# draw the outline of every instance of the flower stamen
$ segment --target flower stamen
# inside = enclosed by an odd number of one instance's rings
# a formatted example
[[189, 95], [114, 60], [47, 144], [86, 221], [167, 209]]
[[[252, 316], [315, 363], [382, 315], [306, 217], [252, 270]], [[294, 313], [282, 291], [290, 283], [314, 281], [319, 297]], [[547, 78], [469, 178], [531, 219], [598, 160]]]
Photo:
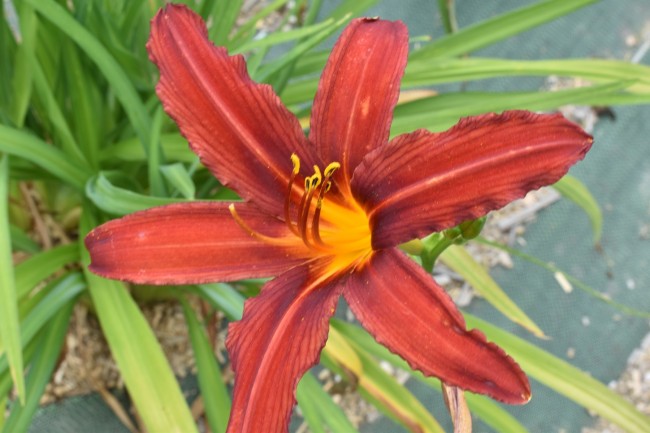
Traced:
[[295, 243], [291, 238], [285, 238], [273, 237], [261, 234], [249, 226], [241, 217], [237, 212], [234, 203], [231, 203], [228, 208], [233, 218], [238, 225], [248, 233], [252, 237], [269, 244], [274, 245], [282, 246], [291, 245]]
[[299, 232], [296, 226], [291, 221], [290, 209], [292, 188], [296, 177], [299, 172], [300, 168], [300, 160], [298, 156], [293, 152], [290, 157], [293, 165], [293, 168], [290, 177], [287, 190], [288, 191], [285, 200], [284, 209], [284, 213], [285, 221], [290, 230], [297, 236], [299, 236]]

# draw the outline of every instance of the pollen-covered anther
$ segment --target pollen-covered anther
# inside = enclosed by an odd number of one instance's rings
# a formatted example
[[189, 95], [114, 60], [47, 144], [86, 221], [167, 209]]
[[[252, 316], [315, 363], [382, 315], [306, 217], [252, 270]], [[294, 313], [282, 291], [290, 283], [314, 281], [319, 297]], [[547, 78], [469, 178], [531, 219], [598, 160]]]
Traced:
[[[301, 240], [303, 244], [318, 253], [333, 254], [356, 249], [357, 242], [349, 243], [365, 236], [356, 235], [357, 231], [353, 226], [348, 227], [346, 215], [349, 216], [351, 210], [342, 208], [336, 203], [332, 209], [327, 208], [331, 218], [339, 219], [339, 222], [328, 228], [328, 237], [324, 241], [321, 231], [320, 222], [326, 196], [333, 186], [332, 177], [341, 166], [337, 161], [329, 164], [321, 171], [320, 166], [313, 165], [313, 175], [304, 177], [304, 187], [299, 199], [295, 188], [296, 180], [300, 172], [300, 158], [294, 153], [290, 157], [292, 164], [292, 168], [288, 182], [284, 208], [285, 223], [292, 233]], [[260, 233], [253, 229], [238, 215], [233, 203], [229, 208], [232, 215], [236, 222], [252, 236], [266, 243], [277, 244], [284, 244], [296, 241], [292, 239], [271, 237]], [[332, 233], [340, 231], [335, 241], [328, 243], [327, 239], [332, 239]], [[344, 212], [341, 216], [337, 218], [339, 212]]]

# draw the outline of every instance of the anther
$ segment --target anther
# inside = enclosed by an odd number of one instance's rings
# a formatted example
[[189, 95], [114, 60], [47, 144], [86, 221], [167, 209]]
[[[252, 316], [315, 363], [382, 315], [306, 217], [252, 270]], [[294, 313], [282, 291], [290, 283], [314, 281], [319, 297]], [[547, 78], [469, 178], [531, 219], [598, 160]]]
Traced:
[[295, 175], [297, 175], [299, 173], [300, 169], [300, 160], [298, 156], [294, 153], [292, 154], [291, 154], [290, 158], [292, 162], [293, 166], [292, 174]]

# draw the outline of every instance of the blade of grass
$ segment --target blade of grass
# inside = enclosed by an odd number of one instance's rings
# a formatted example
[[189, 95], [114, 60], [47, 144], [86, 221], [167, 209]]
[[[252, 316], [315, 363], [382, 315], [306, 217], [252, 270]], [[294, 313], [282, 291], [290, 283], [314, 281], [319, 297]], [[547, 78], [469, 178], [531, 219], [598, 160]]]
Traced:
[[[302, 413], [309, 426], [312, 433], [324, 433], [327, 431], [333, 433], [359, 433], [342, 411], [340, 407], [333, 402], [331, 396], [325, 392], [318, 381], [309, 371], [299, 382], [296, 393], [296, 397]], [[329, 429], [325, 430], [326, 425]]]
[[[232, 31], [243, 4], [243, 0], [217, 0], [214, 4], [214, 6], [210, 16], [214, 21], [209, 30], [209, 35], [216, 45], [227, 45], [228, 38]], [[204, 14], [209, 9], [207, 3], [204, 7]], [[208, 18], [207, 14], [202, 16], [206, 19]]]
[[624, 431], [635, 432], [650, 431], [650, 419], [637, 410], [634, 406], [606, 386], [587, 374], [561, 359], [491, 324], [473, 316], [466, 314], [468, 325], [481, 329], [489, 339], [500, 346], [519, 363], [525, 372], [540, 382], [591, 411], [621, 427]]
[[598, 0], [547, 0], [523, 7], [514, 11], [506, 13], [460, 30], [453, 34], [443, 37], [413, 53], [410, 57], [413, 61], [423, 58], [431, 58], [445, 56], [451, 57], [471, 52], [493, 44], [499, 41], [568, 14], [580, 8], [596, 2]]
[[15, 277], [16, 293], [19, 300], [26, 296], [37, 284], [64, 266], [79, 260], [79, 252], [77, 243], [73, 243], [66, 245], [62, 245], [55, 247], [50, 250], [38, 253], [18, 264], [15, 268]]
[[650, 67], [616, 60], [586, 59], [521, 60], [495, 59], [474, 57], [455, 59], [435, 59], [408, 63], [402, 83], [403, 88], [482, 79], [513, 76], [541, 76], [556, 75], [568, 77], [578, 77], [602, 83], [625, 81], [636, 81], [626, 90], [630, 92], [647, 95], [650, 91]]
[[12, 105], [12, 119], [15, 126], [19, 127], [23, 126], [24, 121], [32, 91], [32, 70], [31, 66], [34, 59], [38, 22], [36, 15], [33, 10], [29, 5], [23, 3], [19, 5], [21, 9], [19, 16], [22, 39], [15, 53], [12, 83], [13, 96], [11, 99]]
[[[199, 433], [179, 386], [158, 342], [140, 310], [122, 283], [101, 278], [89, 272], [86, 268], [91, 261], [88, 253], [80, 241], [81, 259], [90, 294], [99, 319], [100, 324], [136, 409], [148, 431], [176, 433]], [[90, 204], [86, 203], [83, 210], [79, 231], [82, 238], [95, 226]]]
[[417, 399], [402, 385], [398, 383], [396, 379], [383, 370], [362, 348], [355, 345], [338, 332], [337, 328], [331, 327], [327, 343], [322, 354], [322, 360], [330, 367], [344, 376], [352, 375], [351, 381], [357, 384], [360, 392], [365, 398], [387, 415], [412, 432], [433, 433], [441, 433], [445, 431]]
[[310, 37], [301, 42], [281, 57], [274, 61], [268, 63], [263, 66], [255, 73], [253, 78], [255, 81], [264, 82], [267, 78], [295, 60], [312, 48], [322, 42], [330, 36], [351, 19], [351, 15], [349, 14], [342, 18], [324, 27], [324, 29], [314, 34]]
[[49, 85], [44, 73], [41, 65], [38, 61], [34, 61], [32, 70], [36, 94], [44, 107], [45, 113], [44, 115], [53, 126], [59, 140], [56, 140], [65, 154], [81, 166], [88, 166], [89, 163], [81, 151], [59, 106]]
[[462, 276], [471, 286], [493, 306], [510, 320], [520, 325], [539, 338], [546, 338], [543, 332], [529, 317], [526, 313], [522, 311], [491, 277], [485, 268], [475, 261], [465, 248], [457, 245], [450, 245], [440, 256], [440, 260], [447, 266], [455, 272]]
[[[424, 128], [434, 131], [442, 131], [457, 123], [459, 118], [489, 112], [501, 112], [506, 110], [521, 109], [536, 111], [548, 111], [567, 104], [594, 105], [600, 105], [613, 95], [628, 87], [629, 83], [622, 82], [598, 85], [582, 88], [564, 90], [553, 92], [475, 92], [443, 94], [396, 106], [394, 121], [391, 126], [391, 135], [394, 136], [420, 128]], [[650, 103], [650, 94], [648, 98]]]
[[298, 28], [286, 31], [272, 33], [268, 36], [261, 39], [254, 39], [247, 42], [236, 48], [232, 53], [243, 53], [257, 49], [270, 47], [310, 36], [324, 29], [326, 29], [334, 23], [334, 19], [329, 19], [313, 25]]
[[65, 39], [62, 42], [62, 60], [65, 65], [65, 72], [63, 76], [65, 84], [66, 97], [66, 103], [70, 105], [70, 109], [67, 114], [71, 118], [71, 122], [74, 126], [74, 131], [77, 142], [81, 144], [81, 150], [93, 171], [98, 169], [99, 138], [104, 135], [100, 128], [101, 122], [97, 121], [103, 117], [103, 109], [96, 84], [93, 80], [94, 75], [87, 66], [82, 63], [81, 52], [71, 40]]
[[79, 45], [79, 46], [98, 67], [110, 84], [115, 95], [120, 102], [140, 140], [142, 146], [146, 146], [150, 141], [149, 137], [151, 120], [147, 111], [131, 81], [124, 71], [97, 38], [72, 17], [63, 7], [52, 0], [23, 0], [30, 5], [44, 18], [48, 20]]
[[184, 200], [179, 198], [153, 197], [140, 194], [121, 188], [114, 186], [101, 171], [100, 174], [92, 178], [86, 185], [86, 196], [99, 208], [104, 211], [114, 215], [124, 215], [156, 206], [160, 206], [178, 202]]
[[11, 413], [3, 429], [3, 433], [23, 432], [27, 430], [39, 405], [40, 400], [57, 364], [68, 326], [74, 302], [69, 302], [59, 310], [39, 337], [36, 352], [32, 361], [27, 379], [27, 399], [24, 404], [17, 405], [12, 408]]
[[190, 175], [182, 163], [175, 163], [159, 167], [166, 181], [179, 193], [186, 199], [191, 200], [195, 198], [195, 186]]
[[18, 250], [23, 251], [27, 253], [34, 254], [40, 251], [40, 246], [35, 242], [20, 228], [11, 224], [9, 225], [11, 243], [14, 251]]
[[491, 241], [480, 236], [474, 239], [481, 243], [507, 252], [511, 254], [536, 265], [554, 274], [561, 274], [574, 286], [582, 290], [588, 294], [628, 315], [645, 318], [650, 318], [650, 312], [642, 311], [617, 302], [613, 301], [607, 296], [576, 278], [570, 275], [558, 267], [550, 263], [545, 262], [535, 257], [514, 248]]
[[[138, 145], [138, 139], [127, 139], [103, 148], [100, 157], [102, 161], [114, 160], [115, 159], [122, 161], [146, 161], [147, 157], [142, 147]], [[182, 137], [179, 133], [169, 133], [160, 135], [160, 141], [163, 153], [169, 160], [190, 163], [194, 162], [197, 158], [195, 154], [191, 152], [186, 139]]]
[[18, 310], [18, 300], [16, 291], [9, 226], [8, 210], [9, 168], [9, 157], [1, 154], [0, 159], [0, 318], [0, 339], [9, 364], [12, 379], [21, 403], [25, 403], [25, 384], [23, 374], [23, 362], [21, 346], [21, 331]]
[[602, 212], [597, 202], [587, 187], [580, 181], [576, 178], [570, 175], [566, 175], [552, 186], [565, 197], [581, 207], [588, 217], [591, 223], [593, 234], [593, 242], [597, 245], [600, 241], [602, 233]]
[[247, 20], [242, 26], [238, 28], [232, 39], [225, 44], [229, 50], [233, 50], [252, 39], [258, 22], [266, 17], [286, 4], [289, 0], [275, 0], [262, 9], [252, 17]]
[[204, 327], [199, 321], [194, 311], [185, 298], [179, 297], [188, 328], [191, 343], [195, 359], [199, 386], [203, 400], [208, 423], [213, 433], [225, 433], [228, 421], [231, 405], [230, 399], [218, 364]]
[[206, 284], [195, 286], [197, 294], [224, 313], [228, 319], [233, 321], [242, 319], [243, 310], [244, 296], [228, 284], [222, 283], [216, 283], [212, 284]]
[[[414, 378], [425, 384], [438, 393], [441, 391], [441, 383], [437, 378], [426, 377], [419, 372], [411, 370], [408, 364], [400, 357], [392, 353], [385, 347], [379, 344], [360, 326], [334, 319], [331, 324], [347, 339], [362, 348], [370, 354], [378, 359], [386, 361], [400, 369], [411, 372]], [[526, 433], [526, 428], [504, 409], [489, 398], [482, 395], [467, 393], [466, 397], [472, 413], [477, 416], [497, 432]]]
[[83, 190], [86, 180], [92, 175], [87, 167], [81, 167], [76, 165], [70, 161], [69, 157], [58, 149], [46, 143], [37, 137], [22, 131], [4, 125], [0, 125], [0, 152], [4, 152], [32, 162], [61, 180], [67, 183], [78, 190]]
[[[63, 306], [80, 293], [85, 288], [85, 284], [81, 279], [79, 273], [74, 274], [62, 277], [48, 284], [42, 291], [47, 294], [42, 297], [38, 303], [27, 315], [21, 323], [22, 328], [20, 344], [23, 350], [23, 358], [28, 360], [31, 346], [34, 342], [34, 337], [50, 322], [52, 318]], [[6, 356], [0, 356], [0, 389], [3, 393], [7, 385], [5, 377], [8, 377], [9, 366]]]

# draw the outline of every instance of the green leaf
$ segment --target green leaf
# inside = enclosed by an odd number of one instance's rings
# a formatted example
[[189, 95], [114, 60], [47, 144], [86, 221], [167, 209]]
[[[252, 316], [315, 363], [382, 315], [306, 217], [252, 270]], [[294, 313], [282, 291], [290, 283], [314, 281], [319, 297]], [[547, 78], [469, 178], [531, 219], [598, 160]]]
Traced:
[[210, 428], [213, 433], [225, 433], [228, 421], [231, 406], [231, 402], [218, 364], [204, 328], [199, 322], [194, 311], [185, 298], [179, 297], [187, 324], [196, 364], [199, 387], [203, 398], [205, 411]]
[[62, 150], [68, 157], [73, 158], [77, 164], [84, 166], [89, 165], [89, 163], [81, 152], [66, 120], [55, 98], [47, 80], [41, 64], [36, 61], [33, 64], [33, 75], [36, 94], [44, 108], [44, 115], [53, 126], [57, 137], [56, 143], [61, 145]]
[[64, 266], [79, 260], [79, 251], [77, 243], [73, 243], [66, 245], [61, 245], [39, 253], [22, 262], [15, 267], [15, 275], [16, 293], [19, 300], [26, 296], [37, 284]]
[[13, 96], [12, 101], [12, 119], [15, 126], [22, 127], [25, 119], [32, 90], [32, 66], [34, 59], [37, 35], [38, 21], [36, 15], [31, 7], [25, 4], [21, 4], [20, 25], [22, 40], [15, 53], [12, 83]]
[[11, 243], [14, 250], [20, 250], [32, 254], [36, 253], [40, 250], [40, 246], [29, 237], [24, 231], [17, 227], [12, 224], [9, 225]]
[[104, 211], [114, 215], [124, 215], [156, 206], [160, 206], [178, 202], [184, 200], [164, 197], [153, 197], [140, 194], [113, 185], [104, 174], [100, 172], [101, 173], [89, 180], [86, 186], [86, 195], [97, 207]]
[[266, 64], [255, 73], [253, 79], [259, 82], [264, 82], [270, 76], [278, 71], [298, 58], [310, 49], [322, 42], [330, 36], [341, 27], [350, 20], [351, 15], [347, 15], [342, 18], [327, 25], [320, 31], [314, 34], [310, 37], [299, 43], [292, 49], [276, 60]]
[[474, 289], [499, 311], [512, 321], [522, 326], [539, 338], [546, 338], [543, 332], [512, 300], [492, 278], [484, 267], [475, 261], [473, 257], [462, 246], [450, 245], [440, 256], [440, 260], [447, 266], [455, 272], [462, 276]]
[[[209, 35], [216, 45], [226, 45], [229, 36], [232, 31], [243, 4], [243, 0], [217, 0], [214, 4], [212, 12], [209, 17], [215, 19], [209, 31]], [[204, 13], [203, 17], [207, 20], [208, 19], [207, 12], [204, 7]]]
[[[441, 390], [441, 385], [439, 379], [432, 377], [426, 377], [418, 371], [413, 371], [402, 358], [392, 353], [385, 347], [381, 345], [362, 328], [356, 325], [338, 320], [333, 320], [332, 325], [350, 341], [362, 348], [374, 357], [388, 362], [397, 367], [407, 371], [412, 371], [413, 377], [431, 388], [439, 394]], [[489, 398], [478, 394], [466, 393], [466, 398], [472, 413], [477, 416], [496, 431], [514, 433], [527, 433], [526, 428], [504, 409]]]
[[71, 118], [77, 142], [81, 144], [81, 149], [84, 154], [84, 158], [93, 170], [98, 169], [98, 153], [100, 137], [104, 135], [100, 128], [101, 123], [97, 120], [102, 118], [103, 110], [99, 96], [99, 91], [89, 68], [83, 64], [80, 50], [71, 40], [63, 40], [61, 44], [62, 55], [61, 59], [65, 66], [65, 72], [64, 76], [66, 95], [66, 102], [71, 106], [66, 115]]
[[27, 430], [38, 408], [42, 396], [57, 364], [64, 341], [73, 307], [75, 302], [69, 302], [59, 309], [39, 337], [36, 346], [36, 351], [32, 360], [27, 378], [27, 398], [24, 404], [16, 404], [12, 409], [9, 417], [2, 431], [4, 433], [22, 432]]
[[403, 88], [500, 77], [517, 76], [541, 76], [556, 75], [568, 77], [580, 77], [597, 83], [626, 82], [636, 82], [627, 88], [627, 91], [646, 96], [650, 91], [650, 67], [616, 60], [586, 59], [532, 60], [509, 60], [472, 57], [455, 59], [457, 58], [425, 59], [407, 64], [405, 73], [402, 83]]
[[[247, 20], [242, 26], [238, 28], [231, 40], [225, 43], [229, 50], [234, 50], [242, 44], [251, 39], [256, 29], [256, 24], [272, 13], [285, 5], [289, 0], [275, 0], [268, 4], [252, 17]], [[218, 45], [225, 45], [222, 43], [218, 43]]]
[[87, 167], [81, 167], [70, 161], [69, 157], [59, 150], [33, 135], [27, 133], [4, 125], [0, 125], [0, 152], [4, 152], [32, 162], [61, 180], [79, 190], [83, 190], [86, 180], [92, 175]]
[[326, 364], [345, 376], [353, 376], [348, 379], [357, 384], [359, 392], [370, 402], [380, 410], [410, 431], [426, 433], [443, 433], [444, 431], [422, 404], [402, 385], [397, 382], [395, 378], [382, 369], [374, 359], [360, 347], [349, 341], [340, 333], [336, 327], [331, 327], [327, 343], [320, 358], [325, 361], [329, 360]]
[[565, 15], [587, 5], [594, 3], [598, 0], [547, 0], [527, 6], [481, 22], [460, 30], [453, 34], [443, 37], [413, 53], [410, 58], [414, 60], [425, 57], [429, 58], [447, 56], [455, 56], [471, 52], [490, 45], [494, 43]]
[[512, 334], [473, 316], [466, 314], [468, 325], [481, 329], [489, 339], [500, 346], [517, 361], [525, 372], [547, 386], [600, 416], [616, 424], [625, 431], [632, 432], [641, 432], [650, 431], [650, 418], [640, 412], [629, 402], [625, 400], [619, 395], [586, 373], [557, 357]]
[[552, 186], [566, 198], [572, 201], [577, 205], [582, 208], [589, 218], [593, 232], [593, 240], [594, 244], [599, 244], [602, 233], [602, 212], [597, 202], [587, 187], [578, 179], [570, 175], [566, 175]]
[[334, 19], [329, 19], [320, 23], [309, 26], [294, 29], [286, 31], [279, 31], [260, 39], [254, 39], [243, 44], [233, 51], [233, 53], [243, 53], [263, 48], [269, 48], [273, 46], [309, 36], [320, 31], [328, 28], [334, 23]]
[[552, 263], [548, 263], [514, 248], [491, 241], [481, 237], [477, 237], [476, 241], [507, 252], [511, 254], [536, 265], [554, 274], [560, 274], [570, 282], [574, 286], [582, 290], [591, 296], [615, 308], [628, 315], [650, 319], [650, 312], [642, 311], [614, 301], [608, 296], [591, 287], [580, 280], [570, 275]]
[[182, 163], [175, 163], [172, 164], [160, 166], [160, 169], [167, 182], [172, 186], [186, 199], [191, 200], [195, 198], [195, 186], [190, 175]]
[[215, 283], [213, 284], [204, 284], [196, 286], [196, 293], [224, 313], [229, 320], [241, 320], [243, 312], [244, 296], [227, 283]]
[[73, 40], [100, 69], [110, 84], [112, 90], [124, 109], [143, 146], [150, 142], [149, 138], [151, 119], [132, 82], [121, 67], [96, 37], [71, 16], [67, 10], [53, 0], [23, 0], [36, 10], [44, 18], [50, 21], [59, 29]]
[[[87, 271], [86, 268], [90, 261], [89, 253], [80, 244], [82, 261], [91, 297], [102, 329], [129, 393], [146, 429], [152, 432], [187, 433], [199, 433], [181, 390], [159, 344], [140, 310], [130, 295], [123, 283], [101, 278]], [[91, 210], [87, 203], [83, 210], [80, 229], [81, 238], [86, 235], [94, 225], [89, 214]]]
[[[391, 135], [394, 136], [420, 128], [425, 128], [432, 131], [442, 131], [457, 123], [459, 118], [474, 115], [490, 112], [501, 112], [506, 110], [519, 109], [534, 111], [544, 111], [551, 110], [566, 104], [601, 105], [611, 97], [620, 94], [621, 90], [630, 86], [629, 82], [617, 82], [580, 88], [549, 92], [471, 92], [443, 94], [425, 98], [396, 106], [394, 121], [391, 126]], [[650, 102], [650, 94], [647, 101]]]
[[14, 275], [8, 215], [9, 159], [8, 155], [0, 155], [0, 162], [0, 319], [0, 340], [9, 363], [12, 379], [21, 402], [25, 402], [25, 384], [23, 374], [23, 362], [21, 346], [21, 331], [19, 321], [18, 305]]
[[[103, 161], [119, 160], [120, 161], [146, 161], [147, 157], [142, 146], [140, 146], [137, 139], [126, 139], [103, 149], [99, 158]], [[169, 133], [160, 135], [160, 141], [164, 155], [170, 160], [188, 163], [194, 162], [198, 157], [190, 150], [187, 140], [178, 133]]]
[[316, 378], [309, 371], [299, 382], [296, 393], [296, 397], [302, 413], [312, 433], [326, 433], [325, 426], [329, 427], [328, 432], [335, 433], [359, 433], [342, 411], [340, 407], [333, 402], [331, 396], [325, 392]]

